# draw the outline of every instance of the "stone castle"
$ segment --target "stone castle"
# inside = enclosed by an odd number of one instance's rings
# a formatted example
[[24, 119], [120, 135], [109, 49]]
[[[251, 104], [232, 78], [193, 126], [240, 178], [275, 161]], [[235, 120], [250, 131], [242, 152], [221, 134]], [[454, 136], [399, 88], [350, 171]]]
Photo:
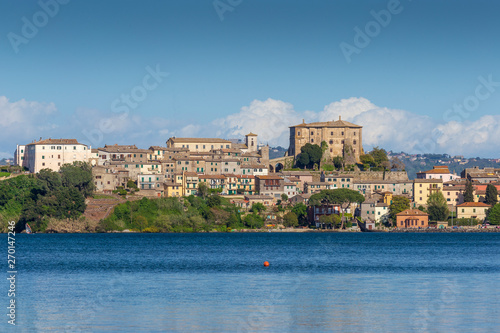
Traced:
[[346, 160], [348, 156], [354, 162], [359, 162], [359, 157], [364, 154], [362, 143], [362, 126], [356, 125], [346, 121], [341, 120], [339, 115], [339, 120], [335, 121], [321, 122], [317, 122], [306, 124], [303, 119], [302, 124], [290, 127], [290, 143], [288, 152], [288, 156], [294, 156], [295, 159], [301, 152], [301, 148], [307, 143], [316, 144], [321, 146], [321, 142], [325, 141], [328, 147], [323, 156], [330, 159], [337, 156], [345, 157]]

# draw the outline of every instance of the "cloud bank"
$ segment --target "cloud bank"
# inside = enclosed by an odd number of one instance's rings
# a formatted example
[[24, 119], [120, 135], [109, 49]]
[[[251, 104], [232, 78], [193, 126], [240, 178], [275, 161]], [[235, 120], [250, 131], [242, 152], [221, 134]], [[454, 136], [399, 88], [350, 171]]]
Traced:
[[353, 97], [332, 102], [319, 111], [297, 111], [291, 103], [270, 98], [264, 101], [255, 100], [237, 112], [205, 124], [193, 123], [159, 117], [150, 117], [139, 114], [120, 114], [92, 109], [77, 108], [70, 116], [61, 115], [54, 103], [21, 100], [13, 102], [6, 97], [0, 95], [0, 158], [13, 156], [16, 144], [26, 144], [41, 137], [64, 138], [75, 138], [84, 143], [97, 147], [107, 144], [134, 144], [144, 148], [154, 145], [163, 145], [170, 136], [187, 137], [204, 137], [243, 138], [245, 134], [252, 132], [259, 135], [259, 142], [275, 146], [289, 147], [289, 126], [300, 124], [304, 118], [306, 122], [337, 120], [341, 115], [344, 120], [363, 126], [363, 145], [367, 151], [376, 146], [395, 151], [403, 151], [411, 153], [448, 153], [454, 155], [458, 154], [467, 156], [498, 157], [497, 143], [500, 139], [500, 115], [487, 115], [473, 121], [446, 121], [416, 114], [410, 111], [377, 106], [366, 98], [360, 97]]

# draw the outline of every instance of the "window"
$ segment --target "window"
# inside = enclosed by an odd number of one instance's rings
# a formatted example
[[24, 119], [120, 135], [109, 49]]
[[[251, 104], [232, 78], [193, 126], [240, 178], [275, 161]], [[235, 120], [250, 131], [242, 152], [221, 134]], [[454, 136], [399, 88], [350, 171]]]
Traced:
[[46, 156], [42, 155], [42, 159], [45, 159], [45, 157]]
[[314, 143], [314, 139], [311, 139], [311, 143]]
[[299, 132], [298, 130], [297, 135], [300, 136], [300, 131]]
[[332, 137], [334, 134], [332, 130], [331, 135]]
[[343, 130], [341, 133], [342, 137], [344, 134]]
[[42, 166], [45, 166], [45, 163], [42, 163]]
[[73, 150], [76, 150], [76, 146], [73, 146]]
[[356, 145], [356, 140], [353, 140], [353, 144]]

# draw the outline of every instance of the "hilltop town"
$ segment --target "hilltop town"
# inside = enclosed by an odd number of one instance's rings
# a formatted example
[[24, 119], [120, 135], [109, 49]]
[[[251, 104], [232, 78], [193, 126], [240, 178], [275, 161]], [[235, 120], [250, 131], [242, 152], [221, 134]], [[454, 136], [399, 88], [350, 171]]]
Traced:
[[[82, 162], [90, 164], [96, 193], [132, 198], [180, 198], [214, 193], [227, 199], [241, 211], [251, 211], [256, 204], [268, 208], [267, 220], [282, 219], [285, 211], [281, 214], [270, 208], [300, 205], [309, 206], [306, 216], [302, 216], [303, 222], [318, 228], [328, 226], [334, 229], [333, 216], [343, 213], [353, 219], [354, 225], [359, 221], [366, 224], [367, 230], [385, 226], [421, 229], [431, 226], [432, 215], [425, 211], [433, 194], [440, 193], [452, 218], [484, 223], [490, 208], [497, 202], [500, 188], [500, 168], [466, 168], [460, 176], [452, 172], [447, 165], [435, 165], [427, 170], [416, 172], [416, 179], [410, 180], [401, 159], [409, 159], [422, 162], [422, 155], [390, 154], [379, 148], [365, 154], [362, 143], [362, 127], [345, 121], [340, 118], [329, 122], [305, 123], [290, 127], [290, 144], [285, 156], [270, 159], [270, 146], [259, 144], [258, 134], [248, 133], [243, 141], [214, 138], [168, 138], [163, 146], [140, 148], [133, 144], [127, 145], [112, 144], [94, 148], [85, 145], [74, 139], [41, 139], [16, 147], [14, 164], [35, 175], [45, 168], [57, 173], [63, 165]], [[345, 208], [341, 203], [324, 200], [318, 203], [319, 195], [337, 189], [350, 190], [361, 195], [363, 199], [350, 202]], [[395, 204], [402, 202], [405, 209], [400, 209], [401, 219], [394, 214]], [[495, 202], [487, 196], [487, 186], [495, 189]], [[448, 215], [441, 222], [433, 227], [448, 227]], [[455, 162], [464, 162], [463, 157], [453, 157]], [[315, 204], [309, 203], [312, 197]]]

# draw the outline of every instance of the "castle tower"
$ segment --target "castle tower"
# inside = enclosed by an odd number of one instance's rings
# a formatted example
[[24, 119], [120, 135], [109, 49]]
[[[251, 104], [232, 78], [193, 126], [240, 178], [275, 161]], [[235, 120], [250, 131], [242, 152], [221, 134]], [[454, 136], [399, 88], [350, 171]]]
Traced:
[[257, 135], [251, 132], [245, 136], [245, 143], [248, 148], [248, 152], [257, 152]]

